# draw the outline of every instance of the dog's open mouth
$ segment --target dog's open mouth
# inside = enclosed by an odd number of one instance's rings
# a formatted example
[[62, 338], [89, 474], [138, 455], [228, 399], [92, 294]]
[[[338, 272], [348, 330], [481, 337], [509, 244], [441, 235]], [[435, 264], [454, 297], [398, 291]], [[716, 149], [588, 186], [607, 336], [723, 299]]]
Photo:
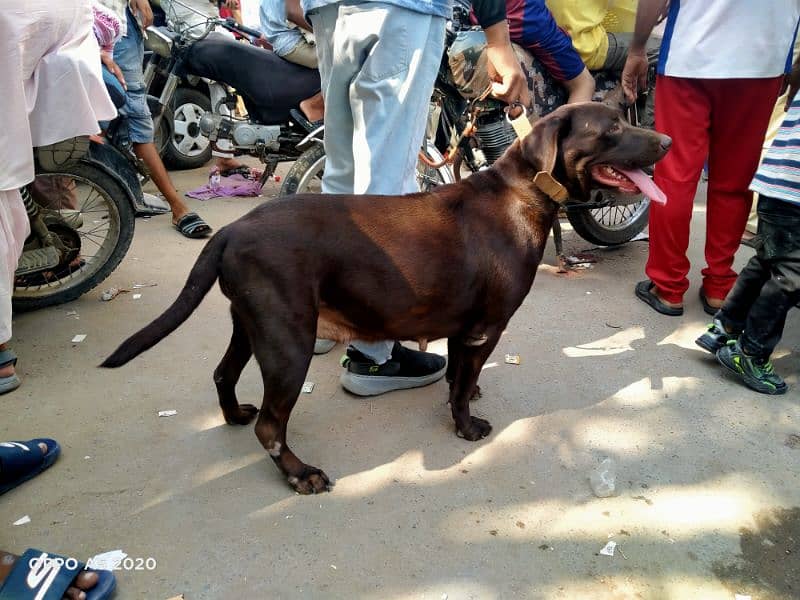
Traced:
[[666, 196], [663, 191], [658, 188], [650, 177], [640, 169], [630, 169], [604, 164], [597, 164], [590, 167], [592, 178], [599, 183], [619, 190], [624, 193], [642, 193], [650, 199], [662, 204], [666, 204]]

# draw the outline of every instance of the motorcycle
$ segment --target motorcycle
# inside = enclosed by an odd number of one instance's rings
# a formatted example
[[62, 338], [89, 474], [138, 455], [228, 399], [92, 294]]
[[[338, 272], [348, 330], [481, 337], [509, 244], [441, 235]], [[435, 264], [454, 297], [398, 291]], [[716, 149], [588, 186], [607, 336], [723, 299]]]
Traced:
[[[148, 48], [153, 51], [153, 57], [145, 69], [145, 81], [158, 69], [167, 74], [159, 100], [162, 111], [175, 104], [179, 83], [199, 79], [209, 82], [210, 106], [195, 106], [187, 125], [179, 125], [179, 115], [170, 116], [168, 110], [161, 116], [161, 124], [166, 118], [169, 139], [174, 140], [179, 127], [186, 130], [187, 144], [200, 137], [212, 149], [231, 155], [248, 155], [258, 158], [265, 166], [261, 182], [262, 186], [274, 173], [279, 162], [295, 160], [302, 152], [302, 141], [315, 130], [298, 111], [300, 101], [317, 93], [320, 86], [318, 72], [287, 62], [268, 50], [235, 40], [214, 31], [220, 29], [250, 37], [260, 37], [260, 32], [238, 24], [234, 20], [206, 17], [202, 23], [186, 26], [168, 17], [169, 26], [151, 26], [148, 30]], [[234, 116], [238, 97], [242, 98], [248, 113], [247, 117]]]
[[[481, 31], [470, 27], [467, 14], [460, 15], [457, 7], [447, 32], [445, 51], [437, 77], [431, 103], [426, 143], [419, 156], [429, 172], [449, 168], [451, 180], [460, 180], [463, 167], [472, 172], [487, 168], [517, 139], [507, 116], [505, 104], [487, 97], [468, 97], [456, 83], [447, 53], [458, 40], [463, 52], [480, 56], [485, 39]], [[595, 190], [589, 203], [571, 204], [566, 211], [566, 216], [575, 231], [586, 240], [596, 245], [611, 246], [628, 242], [647, 227], [649, 200], [642, 195], [625, 195], [606, 190]], [[320, 131], [314, 138], [315, 145], [303, 154], [286, 177], [281, 191], [281, 195], [317, 189], [324, 169], [323, 139]], [[654, 110], [655, 60], [649, 68], [647, 89], [627, 111], [627, 119], [635, 125], [652, 128]], [[602, 72], [594, 73], [600, 98], [619, 83], [619, 73]], [[517, 54], [535, 67], [539, 84], [549, 76], [544, 68], [523, 49], [516, 47]], [[557, 254], [562, 255], [560, 225], [556, 222], [554, 232]], [[566, 101], [566, 91], [563, 95], [549, 110]]]

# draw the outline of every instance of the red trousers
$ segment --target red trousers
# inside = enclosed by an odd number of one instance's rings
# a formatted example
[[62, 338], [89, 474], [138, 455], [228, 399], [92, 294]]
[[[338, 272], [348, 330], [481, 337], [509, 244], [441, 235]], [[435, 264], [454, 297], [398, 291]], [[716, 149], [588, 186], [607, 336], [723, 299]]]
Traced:
[[709, 176], [707, 193], [705, 257], [707, 266], [703, 270], [703, 291], [707, 298], [724, 299], [738, 277], [731, 266], [752, 205], [752, 194], [748, 189], [757, 167], [767, 126], [781, 86], [782, 77], [763, 79], [693, 79], [659, 76], [656, 85], [655, 128], [670, 137], [674, 141], [665, 158], [656, 165], [654, 180], [668, 198], [666, 206], [651, 203], [649, 219], [649, 255], [645, 273], [655, 284], [664, 300], [680, 304], [690, 284], [687, 278], [690, 264], [686, 254], [689, 242], [690, 223], [697, 186], [704, 163], [708, 159]]

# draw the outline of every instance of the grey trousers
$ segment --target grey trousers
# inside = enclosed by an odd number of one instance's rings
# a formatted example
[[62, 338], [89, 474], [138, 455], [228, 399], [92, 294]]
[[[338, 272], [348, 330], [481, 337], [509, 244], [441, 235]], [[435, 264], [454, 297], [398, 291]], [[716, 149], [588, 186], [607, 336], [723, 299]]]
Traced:
[[[444, 47], [445, 20], [381, 2], [342, 2], [328, 5], [310, 13], [309, 17], [314, 28], [325, 107], [325, 139], [326, 162], [322, 186], [323, 193], [402, 194], [418, 191], [416, 180], [417, 155], [423, 140], [430, 99]], [[354, 342], [353, 346], [380, 365], [391, 357], [393, 341], [372, 343]]]

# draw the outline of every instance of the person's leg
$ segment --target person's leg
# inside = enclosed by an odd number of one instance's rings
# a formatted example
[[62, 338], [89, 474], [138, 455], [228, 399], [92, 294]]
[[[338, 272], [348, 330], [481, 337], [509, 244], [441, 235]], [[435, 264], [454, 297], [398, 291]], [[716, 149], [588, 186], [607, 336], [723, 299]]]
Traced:
[[349, 82], [356, 75], [356, 65], [342, 59], [353, 50], [343, 47], [344, 41], [339, 39], [342, 35], [337, 29], [340, 5], [326, 5], [308, 15], [315, 32], [317, 53], [321, 82], [321, 91], [325, 101], [325, 135], [324, 140], [326, 160], [322, 184], [322, 193], [353, 193], [354, 158], [353, 151], [353, 118], [349, 98]]
[[800, 299], [800, 206], [763, 196], [759, 205], [758, 253], [768, 270], [765, 282], [747, 314], [747, 319], [741, 339], [741, 345], [744, 352], [754, 356], [768, 358], [781, 338], [787, 313]]
[[[143, 161], [150, 172], [151, 178], [171, 208], [173, 224], [178, 225], [180, 220], [190, 214], [189, 208], [177, 192], [170, 178], [153, 142], [154, 136], [153, 122], [146, 99], [147, 91], [144, 82], [142, 69], [143, 55], [143, 42], [138, 26], [128, 10], [127, 35], [116, 42], [114, 50], [114, 59], [120, 68], [127, 85], [125, 106], [121, 110], [127, 118], [130, 138], [136, 155]], [[208, 235], [212, 229], [206, 224], [198, 224], [193, 231], [198, 235]]]
[[[628, 32], [623, 32], [617, 33], [607, 32], [608, 44], [608, 49], [602, 70], [622, 71], [626, 62], [629, 48], [632, 42], [633, 34]], [[653, 60], [657, 59], [660, 48], [660, 39], [651, 35], [647, 42], [646, 49], [647, 55], [649, 59]]]
[[[25, 240], [30, 232], [29, 222], [19, 190], [0, 191], [0, 352], [8, 351], [7, 345], [10, 341], [12, 336], [12, 300], [16, 267], [22, 252]], [[14, 362], [9, 362], [0, 366], [0, 380], [8, 380], [7, 392], [19, 385], [18, 379], [13, 383], [11, 379], [16, 377]]]
[[680, 306], [689, 284], [687, 277], [690, 265], [686, 256], [694, 198], [700, 175], [707, 152], [710, 117], [710, 101], [701, 83], [696, 80], [659, 76], [656, 86], [655, 129], [673, 138], [671, 150], [655, 167], [655, 182], [665, 193], [668, 199], [666, 205], [651, 203], [649, 217], [649, 251], [646, 273], [655, 286], [653, 290], [660, 300], [674, 306]]
[[752, 196], [749, 186], [758, 165], [763, 139], [781, 83], [782, 78], [766, 79], [711, 80], [704, 82], [712, 102], [710, 130], [709, 163], [709, 177], [707, 197], [707, 219], [705, 251], [707, 266], [703, 271], [703, 293], [711, 306], [719, 307], [736, 280], [736, 273], [732, 268], [733, 258], [739, 246], [751, 208]]
[[318, 69], [318, 59], [315, 44], [311, 44], [303, 38], [291, 51], [281, 57], [286, 60], [311, 69]]

